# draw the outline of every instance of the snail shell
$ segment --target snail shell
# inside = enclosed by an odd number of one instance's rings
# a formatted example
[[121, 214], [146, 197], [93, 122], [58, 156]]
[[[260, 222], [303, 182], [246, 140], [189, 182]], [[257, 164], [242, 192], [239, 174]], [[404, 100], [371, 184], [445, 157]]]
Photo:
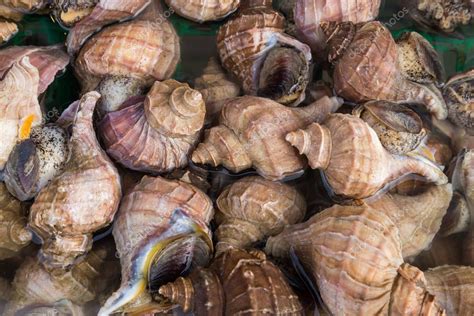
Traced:
[[4, 177], [5, 184], [10, 192], [20, 200], [24, 201], [32, 198], [56, 176], [63, 170], [69, 151], [67, 134], [63, 129], [57, 126], [50, 124], [42, 127], [34, 128], [31, 133], [30, 139], [23, 141], [15, 146], [9, 158], [5, 168]]
[[[433, 85], [423, 85], [406, 79], [405, 72], [399, 64], [399, 50], [389, 30], [379, 22], [369, 22], [357, 28], [349, 44], [345, 44], [345, 49], [341, 50], [340, 55], [335, 65], [333, 78], [336, 93], [348, 100], [355, 102], [361, 102], [373, 100], [386, 100], [396, 102], [415, 103], [424, 105], [437, 119], [445, 119], [448, 113], [445, 103], [439, 90]], [[333, 23], [326, 23], [321, 26], [329, 39], [329, 47], [340, 46], [341, 37], [346, 37], [346, 32], [341, 31], [341, 25]]]
[[20, 22], [23, 17], [23, 14], [15, 9], [4, 5], [0, 5], [0, 16], [5, 19], [17, 22]]
[[53, 267], [65, 267], [71, 265], [80, 256], [85, 254], [91, 247], [93, 233], [111, 223], [117, 210], [121, 195], [120, 179], [117, 170], [100, 146], [96, 138], [92, 123], [93, 112], [100, 95], [94, 91], [84, 95], [78, 103], [73, 103], [71, 107], [77, 107], [77, 112], [70, 141], [70, 157], [65, 166], [64, 171], [40, 191], [31, 208], [29, 226], [41, 237], [43, 244], [40, 254], [45, 260], [44, 264]]
[[326, 115], [338, 109], [341, 104], [340, 99], [325, 97], [304, 108], [289, 108], [268, 99], [246, 96], [229, 100], [222, 110], [218, 126], [207, 130], [204, 142], [198, 145], [191, 157], [194, 163], [210, 164], [215, 167], [221, 165], [234, 172], [240, 172], [253, 166], [260, 175], [267, 179], [277, 180], [299, 172], [305, 168], [305, 161], [299, 157], [284, 139], [285, 135], [290, 131], [305, 126], [311, 122], [325, 119]]
[[172, 80], [167, 80], [163, 82], [155, 82], [144, 102], [140, 102], [115, 112], [107, 114], [99, 125], [100, 132], [107, 152], [110, 156], [128, 168], [136, 170], [157, 173], [167, 172], [187, 165], [187, 156], [198, 140], [199, 133], [204, 124], [206, 109], [201, 93], [192, 89], [188, 85]]
[[419, 174], [428, 181], [439, 185], [447, 183], [448, 179], [436, 165], [426, 159], [416, 156], [410, 156], [394, 155], [385, 150], [373, 129], [361, 119], [350, 115], [336, 113], [329, 116], [323, 126], [313, 122], [308, 128], [287, 134], [286, 140], [298, 149], [300, 153], [306, 155], [311, 168], [323, 170], [329, 185], [336, 194], [357, 199], [366, 198], [375, 194], [388, 185], [410, 174]]
[[9, 194], [4, 184], [0, 182], [0, 260], [4, 260], [17, 254], [21, 249], [29, 244], [32, 238], [32, 234], [26, 227], [26, 220], [21, 203]]
[[426, 135], [426, 131], [423, 127], [423, 123], [420, 116], [415, 112], [404, 105], [385, 101], [370, 101], [353, 111], [354, 114], [364, 120], [377, 134], [380, 141], [386, 150], [393, 154], [405, 154], [413, 150], [418, 147], [423, 139]]
[[100, 0], [54, 0], [52, 7], [55, 20], [59, 22], [63, 27], [73, 27], [75, 24], [91, 14], [94, 8], [99, 1]]
[[216, 231], [217, 240], [216, 253], [221, 253], [230, 248], [238, 248], [243, 249], [269, 236], [275, 235], [282, 231], [285, 226], [302, 221], [306, 212], [306, 203], [302, 195], [295, 189], [285, 184], [274, 182], [258, 177], [246, 177], [227, 187], [219, 196], [216, 203], [220, 212], [219, 225]]
[[318, 285], [322, 298], [333, 315], [353, 315], [394, 314], [398, 315], [417, 314], [431, 308], [434, 315], [442, 314], [442, 310], [431, 294], [425, 290], [426, 282], [421, 271], [403, 262], [399, 231], [389, 217], [383, 213], [366, 205], [360, 206], [342, 206], [336, 205], [316, 215], [306, 222], [288, 227], [279, 235], [268, 239], [265, 251], [274, 256], [287, 257], [292, 247], [303, 264], [314, 277]]
[[166, 3], [179, 15], [196, 22], [203, 23], [203, 22], [220, 20], [233, 13], [238, 7], [240, 3], [240, 0], [214, 0], [210, 1], [192, 0], [166, 0]]
[[[91, 301], [96, 299], [101, 292], [107, 289], [113, 281], [110, 277], [110, 271], [119, 272], [118, 262], [113, 260], [114, 256], [114, 247], [108, 243], [100, 242], [83, 260], [69, 270], [57, 269], [48, 269], [43, 266], [39, 258], [26, 258], [16, 273], [12, 286], [11, 296], [4, 313], [5, 316], [15, 315], [29, 309], [37, 307], [40, 305], [53, 305], [65, 300], [78, 305], [82, 306]], [[99, 278], [102, 282], [96, 282]]]
[[7, 21], [0, 19], [0, 44], [1, 44], [8, 41], [14, 36], [15, 36], [18, 31], [18, 27], [16, 23]]
[[474, 267], [460, 266], [452, 266], [446, 265], [430, 269], [424, 273], [427, 281], [427, 290], [435, 295], [440, 304], [446, 311], [446, 315], [472, 315], [474, 312]]
[[193, 311], [197, 315], [235, 315], [246, 313], [257, 315], [265, 313], [279, 315], [303, 315], [303, 309], [297, 297], [287, 283], [281, 271], [266, 258], [264, 254], [258, 251], [247, 252], [239, 249], [230, 249], [218, 257], [213, 263], [210, 270], [201, 268], [194, 271], [186, 278], [179, 277], [175, 282], [164, 285], [160, 289], [161, 295], [182, 306], [185, 312]]
[[172, 25], [167, 20], [159, 24], [149, 20], [135, 20], [110, 26], [95, 35], [83, 46], [78, 55], [75, 65], [76, 71], [83, 83], [84, 91], [90, 91], [96, 88], [100, 81], [107, 76], [122, 76], [131, 77], [141, 81], [143, 85], [149, 85], [156, 80], [163, 80], [171, 77], [177, 65], [180, 54], [179, 39]]
[[218, 52], [224, 67], [239, 79], [242, 84], [245, 94], [267, 97], [280, 103], [295, 106], [304, 100], [306, 87], [309, 80], [309, 66], [311, 59], [311, 53], [309, 47], [292, 38], [284, 33], [285, 21], [281, 14], [271, 9], [267, 1], [249, 1], [246, 5], [242, 7], [238, 15], [223, 25], [219, 30], [217, 38]]
[[28, 13], [33, 12], [39, 10], [43, 8], [47, 5], [49, 1], [47, 0], [3, 0], [2, 5], [9, 7], [22, 12]]
[[206, 264], [212, 250], [212, 244], [210, 234], [207, 225], [213, 216], [212, 201], [201, 191], [190, 184], [180, 181], [145, 176], [138, 185], [123, 198], [114, 226], [113, 233], [122, 268], [122, 282], [120, 288], [110, 296], [101, 309], [99, 315], [108, 315], [114, 312], [127, 311], [150, 303], [151, 297], [146, 289], [161, 285], [174, 279], [191, 266]]
[[448, 108], [449, 118], [451, 122], [460, 127], [465, 129], [468, 134], [474, 135], [474, 68], [464, 73], [456, 75], [447, 82], [443, 92]]

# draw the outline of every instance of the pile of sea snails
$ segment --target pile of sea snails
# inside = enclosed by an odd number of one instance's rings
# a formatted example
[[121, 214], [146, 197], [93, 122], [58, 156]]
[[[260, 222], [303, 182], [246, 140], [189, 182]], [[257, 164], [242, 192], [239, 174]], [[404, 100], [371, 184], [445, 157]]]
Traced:
[[[52, 14], [56, 23], [69, 30], [66, 43], [52, 46], [3, 46], [0, 55], [0, 314], [7, 315], [269, 315], [474, 315], [474, 69], [446, 78], [438, 51], [421, 35], [413, 31], [396, 38], [378, 18], [381, 0], [292, 0], [277, 7], [269, 0], [59, 0], [5, 0], [0, 3], [0, 41], [8, 41], [17, 31], [22, 15], [33, 13]], [[166, 9], [198, 24], [220, 20], [216, 43], [218, 55], [211, 58], [200, 76], [184, 83], [172, 79], [181, 57], [181, 40], [171, 21], [162, 18]], [[410, 1], [409, 10], [418, 23], [448, 33], [470, 22], [474, 4], [468, 1]], [[55, 120], [45, 119], [44, 94], [67, 67], [72, 68], [81, 86], [80, 96]], [[314, 79], [315, 68], [323, 70], [325, 82]]]

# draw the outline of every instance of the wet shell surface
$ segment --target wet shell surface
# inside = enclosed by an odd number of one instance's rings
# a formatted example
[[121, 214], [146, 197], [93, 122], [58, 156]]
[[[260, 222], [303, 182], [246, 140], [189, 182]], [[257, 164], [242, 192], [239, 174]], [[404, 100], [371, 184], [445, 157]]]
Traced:
[[83, 96], [80, 101], [70, 105], [77, 110], [70, 142], [70, 157], [66, 164], [62, 173], [51, 181], [49, 185], [42, 189], [32, 205], [29, 220], [29, 226], [41, 237], [43, 244], [40, 254], [45, 259], [45, 264], [54, 267], [65, 267], [73, 264], [76, 259], [89, 251], [92, 245], [92, 234], [111, 223], [117, 210], [121, 195], [120, 179], [117, 170], [100, 146], [96, 138], [92, 123], [93, 112], [100, 95], [94, 91]]
[[161, 82], [155, 82], [145, 99], [139, 99], [136, 103], [117, 111], [107, 114], [101, 122], [99, 128], [107, 153], [114, 159], [130, 169], [155, 173], [169, 172], [176, 168], [181, 168], [187, 165], [188, 155], [198, 140], [199, 133], [204, 124], [206, 109], [201, 93], [192, 89], [188, 85], [172, 80], [168, 80]]
[[213, 0], [209, 1], [195, 0], [166, 0], [166, 3], [178, 14], [186, 18], [199, 23], [210, 21], [214, 21], [222, 19], [234, 12], [239, 6], [241, 0]]
[[460, 127], [466, 129], [467, 133], [474, 136], [474, 68], [462, 74], [456, 75], [447, 82], [443, 92], [448, 108], [450, 121]]
[[282, 231], [284, 227], [302, 221], [306, 212], [306, 203], [302, 195], [295, 189], [285, 184], [274, 182], [258, 177], [246, 177], [229, 186], [220, 194], [216, 202], [220, 215], [216, 235], [218, 242], [216, 248], [216, 253], [221, 253], [230, 248], [237, 248], [244, 249], [269, 236], [275, 235]]

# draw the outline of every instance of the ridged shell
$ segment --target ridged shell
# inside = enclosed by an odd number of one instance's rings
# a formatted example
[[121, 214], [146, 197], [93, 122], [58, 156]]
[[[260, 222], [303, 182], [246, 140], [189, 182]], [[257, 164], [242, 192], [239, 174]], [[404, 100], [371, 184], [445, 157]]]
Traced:
[[289, 131], [305, 126], [313, 121], [323, 120], [327, 114], [336, 110], [341, 105], [340, 100], [326, 97], [306, 107], [300, 108], [289, 108], [270, 100], [257, 97], [246, 96], [229, 100], [222, 110], [218, 126], [214, 127], [207, 131], [204, 142], [198, 145], [192, 156], [192, 160], [196, 163], [210, 164], [215, 167], [221, 165], [235, 172], [239, 172], [251, 167], [255, 168], [260, 175], [271, 180], [277, 180], [299, 172], [305, 167], [305, 161], [297, 155], [284, 138]]
[[47, 5], [49, 1], [45, 0], [3, 0], [1, 4], [14, 9], [17, 10], [24, 12], [33, 12], [37, 10], [41, 9]]
[[429, 295], [423, 287], [422, 272], [403, 263], [401, 244], [398, 229], [388, 216], [368, 206], [342, 206], [336, 205], [314, 216], [308, 222], [291, 226], [275, 237], [270, 237], [266, 246], [266, 252], [276, 257], [287, 257], [292, 247], [305, 267], [309, 270], [317, 282], [322, 297], [332, 314], [339, 315], [347, 314], [356, 315], [391, 314], [391, 312], [404, 314], [408, 312], [419, 313], [429, 306], [438, 310], [432, 299], [425, 300]]
[[[269, 91], [275, 99], [285, 104], [296, 106], [304, 99], [306, 86], [309, 80], [309, 63], [312, 59], [309, 47], [284, 34], [285, 20], [283, 16], [267, 6], [259, 6], [259, 0], [254, 4], [250, 0], [248, 6], [241, 9], [238, 15], [220, 27], [217, 37], [217, 45], [220, 58], [224, 67], [239, 79], [243, 87], [244, 92], [248, 95], [259, 95], [265, 91]], [[268, 58], [274, 52], [278, 55], [281, 47], [289, 48], [292, 53], [290, 60], [284, 56], [279, 56], [274, 59]], [[262, 71], [267, 61], [270, 63], [266, 66], [273, 72], [266, 73]]]
[[[183, 243], [184, 238], [190, 238], [197, 233], [209, 237], [207, 226], [213, 216], [213, 208], [211, 200], [201, 191], [190, 184], [180, 181], [145, 176], [123, 199], [114, 226], [113, 233], [122, 268], [122, 282], [120, 288], [108, 298], [98, 315], [107, 315], [115, 311], [127, 310], [127, 306], [139, 305], [143, 302], [149, 302], [151, 298], [145, 288], [151, 280], [147, 279], [152, 272], [151, 261], [161, 260], [158, 269], [166, 269], [159, 276], [165, 279], [172, 279], [183, 271], [175, 271], [181, 268], [180, 264], [184, 261], [191, 260], [195, 264], [204, 264], [207, 258], [202, 257], [205, 253], [193, 254], [192, 244], [186, 249], [188, 241], [195, 244], [196, 240], [188, 239]], [[178, 257], [169, 257], [163, 252], [170, 250]]]
[[286, 226], [300, 222], [304, 218], [306, 211], [306, 203], [302, 195], [294, 188], [285, 184], [274, 182], [258, 177], [246, 177], [227, 187], [219, 196], [216, 203], [220, 213], [220, 220], [216, 233], [218, 242], [216, 248], [217, 255], [229, 248], [237, 248], [244, 249], [265, 238], [280, 233]]
[[[140, 13], [150, 5], [154, 1], [150, 0], [129, 0], [125, 1], [119, 0], [99, 0], [99, 2], [90, 14], [75, 25], [69, 32], [66, 43], [69, 55], [75, 55], [80, 48], [91, 35], [100, 30], [105, 26], [114, 23], [114, 22], [127, 20], [135, 16]], [[158, 1], [154, 3], [158, 6]]]
[[[397, 46], [388, 29], [379, 22], [368, 22], [357, 30], [352, 41], [336, 64], [333, 77], [336, 93], [346, 99], [356, 102], [361, 102], [373, 100], [385, 100], [397, 102], [416, 103], [422, 104], [439, 119], [445, 119], [448, 113], [445, 102], [436, 87], [418, 84], [405, 78], [398, 61], [399, 55]], [[330, 27], [327, 36], [331, 36]]]
[[327, 21], [340, 22], [349, 21], [355, 23], [365, 22], [373, 20], [378, 16], [381, 0], [336, 0], [332, 1], [312, 0], [296, 0], [294, 11], [294, 18], [296, 26], [296, 32], [299, 39], [309, 45], [314, 52], [321, 53], [324, 48], [325, 37], [320, 28], [320, 23]]
[[238, 7], [240, 3], [240, 0], [213, 0], [209, 1], [195, 0], [166, 0], [166, 3], [179, 15], [199, 23], [210, 21], [214, 21], [222, 19], [234, 12]]
[[448, 108], [449, 118], [453, 123], [462, 128], [465, 128], [469, 134], [474, 135], [474, 68], [464, 73], [455, 76], [447, 82], [443, 92]]
[[173, 80], [168, 80], [163, 82], [155, 82], [145, 100], [106, 115], [99, 125], [99, 129], [107, 152], [110, 156], [128, 168], [141, 171], [156, 173], [169, 172], [176, 168], [181, 168], [187, 165], [188, 155], [198, 140], [200, 129], [204, 126], [205, 106], [201, 94], [187, 85]]
[[3, 5], [0, 4], [0, 16], [5, 19], [10, 20], [17, 22], [21, 21], [23, 14], [13, 8]]
[[9, 40], [14, 36], [15, 36], [18, 31], [18, 26], [13, 22], [5, 21], [1, 19], [0, 20], [0, 44]]
[[92, 123], [92, 119], [96, 103], [100, 95], [94, 91], [83, 96], [79, 103], [73, 104], [72, 107], [77, 106], [78, 108], [70, 141], [70, 157], [66, 164], [64, 171], [44, 188], [40, 192], [31, 208], [29, 226], [43, 239], [43, 245], [40, 255], [43, 256], [47, 265], [64, 267], [73, 263], [76, 258], [86, 253], [92, 247], [92, 234], [111, 223], [117, 210], [121, 195], [120, 179], [117, 170], [101, 148], [96, 138]]
[[28, 124], [27, 120], [31, 121], [30, 126], [37, 126], [41, 124], [42, 120], [42, 114], [40, 106], [38, 102], [39, 74], [37, 68], [30, 64], [29, 57], [23, 57], [21, 60], [13, 64], [12, 68], [8, 71], [0, 82], [0, 124], [2, 127], [2, 141], [0, 145], [0, 171], [4, 168], [10, 154], [17, 142], [25, 134], [22, 130], [23, 125]]
[[425, 276], [427, 281], [427, 289], [436, 296], [436, 298], [446, 310], [447, 315], [455, 315], [464, 316], [473, 315], [474, 311], [474, 267], [460, 266], [440, 266], [425, 272]]
[[[118, 262], [114, 257], [114, 248], [112, 244], [101, 242], [79, 263], [68, 270], [56, 269], [48, 270], [41, 263], [40, 258], [26, 258], [16, 273], [12, 286], [12, 291], [11, 298], [7, 305], [4, 315], [10, 316], [23, 309], [27, 309], [40, 305], [51, 305], [63, 300], [68, 300], [75, 304], [83, 306], [88, 302], [97, 299], [99, 294], [103, 291], [108, 289], [114, 280], [110, 277], [118, 277], [111, 272], [119, 273], [119, 267]], [[100, 278], [100, 282], [96, 281]]]
[[307, 129], [289, 133], [286, 137], [287, 141], [299, 149], [300, 154], [305, 154], [308, 158], [310, 166], [314, 169], [319, 168], [323, 170], [329, 185], [336, 194], [354, 198], [365, 198], [373, 195], [389, 184], [411, 174], [417, 174], [423, 176], [427, 181], [442, 184], [447, 183], [448, 179], [438, 167], [429, 161], [423, 158], [389, 154], [383, 147], [374, 130], [359, 118], [350, 115], [337, 113], [330, 115], [323, 125], [312, 123]]
[[180, 57], [180, 47], [178, 37], [172, 25], [167, 21], [157, 23], [147, 20], [136, 20], [110, 26], [93, 36], [82, 48], [79, 53], [75, 64], [77, 72], [82, 81], [83, 86], [86, 91], [93, 90], [104, 76], [127, 76], [142, 80], [145, 83], [151, 84], [155, 80], [163, 80], [169, 78], [174, 72]]
[[26, 218], [21, 203], [9, 194], [4, 184], [0, 182], [0, 261], [16, 255], [21, 249], [29, 244], [32, 238], [32, 235], [30, 231], [26, 229]]

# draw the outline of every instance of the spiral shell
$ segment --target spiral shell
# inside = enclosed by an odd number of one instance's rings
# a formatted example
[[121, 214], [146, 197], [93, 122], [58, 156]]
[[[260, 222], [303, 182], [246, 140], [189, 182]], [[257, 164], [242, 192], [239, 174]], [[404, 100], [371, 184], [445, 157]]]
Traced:
[[224, 67], [239, 79], [246, 94], [264, 96], [275, 100], [281, 103], [295, 106], [304, 100], [306, 86], [309, 80], [309, 64], [311, 60], [311, 53], [309, 47], [284, 34], [284, 25], [285, 21], [283, 16], [269, 7], [267, 1], [255, 1], [248, 1], [237, 16], [230, 20], [219, 29], [217, 39], [218, 51]]
[[206, 131], [206, 136], [204, 142], [198, 145], [191, 158], [195, 163], [210, 164], [214, 166], [222, 165], [234, 172], [239, 172], [251, 167], [255, 168], [260, 175], [267, 179], [276, 180], [298, 173], [305, 167], [305, 163], [284, 140], [286, 133], [296, 128], [305, 126], [313, 121], [323, 120], [327, 114], [337, 109], [341, 104], [339, 99], [326, 97], [306, 107], [300, 108], [289, 108], [270, 100], [257, 97], [246, 96], [229, 100], [222, 110], [219, 125]]
[[174, 279], [191, 265], [202, 265], [206, 263], [210, 255], [212, 245], [207, 225], [213, 216], [213, 209], [211, 200], [203, 192], [191, 185], [180, 181], [145, 176], [138, 185], [123, 198], [117, 218], [114, 225], [113, 233], [122, 268], [122, 282], [120, 288], [108, 298], [98, 315], [108, 315], [113, 312], [125, 311], [151, 302], [151, 297], [145, 288], [159, 286]]
[[187, 166], [187, 156], [198, 140], [199, 133], [204, 124], [206, 109], [201, 93], [190, 88], [187, 84], [183, 84], [173, 80], [167, 80], [163, 82], [156, 82], [153, 86], [143, 102], [139, 102], [118, 111], [107, 114], [98, 126], [107, 152], [114, 159], [130, 169], [155, 173], [159, 173], [171, 171], [176, 168], [181, 168]]
[[198, 315], [234, 315], [246, 313], [255, 315], [264, 314], [287, 315], [303, 315], [303, 309], [297, 297], [287, 283], [281, 271], [267, 259], [263, 253], [256, 251], [247, 252], [239, 249], [231, 249], [216, 258], [211, 267], [212, 270], [200, 269], [195, 271], [188, 277], [179, 279], [160, 288], [160, 294], [183, 307], [185, 312], [193, 311]]
[[[437, 119], [446, 119], [448, 112], [440, 91], [433, 85], [424, 85], [411, 81], [406, 78], [399, 61], [399, 50], [389, 30], [379, 22], [369, 22], [357, 28], [350, 42], [337, 61], [334, 70], [334, 87], [338, 95], [354, 102], [364, 102], [372, 100], [384, 100], [396, 102], [414, 103], [423, 104]], [[345, 32], [339, 32], [338, 24], [332, 23], [327, 23], [322, 26], [325, 33], [330, 39], [329, 46], [340, 45], [340, 38], [345, 36]]]
[[216, 203], [220, 213], [220, 219], [216, 234], [218, 242], [216, 248], [217, 255], [229, 248], [237, 248], [244, 249], [269, 236], [275, 235], [282, 231], [285, 226], [299, 222], [303, 219], [306, 211], [306, 204], [302, 195], [295, 189], [285, 184], [269, 181], [259, 177], [246, 177], [227, 187], [219, 196]]
[[1, 19], [0, 20], [0, 44], [1, 44], [8, 41], [14, 36], [15, 36], [18, 31], [18, 26], [13, 22], [5, 21]]
[[30, 231], [26, 229], [26, 218], [21, 203], [9, 194], [4, 184], [0, 182], [0, 260], [4, 260], [17, 254], [21, 249], [29, 244], [32, 238], [32, 235]]
[[166, 2], [177, 14], [193, 21], [201, 23], [209, 21], [214, 21], [222, 19], [234, 12], [238, 7], [240, 3], [240, 0], [218, 0], [206, 1], [194, 0], [188, 1], [184, 0], [166, 0]]
[[125, 76], [134, 78], [142, 81], [144, 85], [150, 84], [155, 80], [163, 80], [171, 77], [177, 65], [180, 55], [179, 39], [172, 25], [167, 21], [157, 23], [147, 20], [136, 20], [110, 26], [93, 36], [81, 49], [75, 63], [76, 71], [82, 81], [84, 90], [89, 91], [95, 89], [101, 80], [106, 76]]
[[94, 91], [83, 96], [79, 102], [72, 105], [78, 107], [70, 143], [70, 157], [65, 166], [64, 171], [47, 186], [41, 190], [31, 208], [29, 220], [29, 226], [43, 239], [43, 244], [40, 254], [45, 260], [45, 264], [52, 267], [63, 267], [71, 265], [78, 257], [85, 254], [92, 247], [92, 234], [111, 223], [117, 210], [121, 195], [120, 180], [117, 170], [101, 148], [96, 138], [92, 123], [92, 117], [96, 103], [100, 95]]
[[438, 167], [426, 159], [416, 156], [393, 155], [386, 151], [380, 142], [375, 131], [359, 118], [349, 115], [337, 113], [330, 115], [323, 125], [312, 123], [308, 128], [287, 134], [286, 140], [298, 149], [300, 153], [307, 156], [311, 168], [323, 170], [329, 185], [336, 194], [352, 198], [360, 199], [372, 196], [388, 185], [410, 174], [418, 174], [422, 176], [428, 181], [439, 185], [447, 183], [448, 179]]
[[469, 134], [474, 135], [474, 68], [464, 73], [456, 75], [447, 82], [443, 92], [448, 108], [448, 113], [450, 121], [460, 127], [465, 129]]
[[314, 216], [307, 222], [291, 226], [275, 237], [270, 237], [266, 246], [266, 252], [274, 256], [286, 257], [292, 247], [305, 267], [311, 272], [318, 285], [322, 298], [332, 313], [338, 315], [348, 314], [352, 315], [395, 314], [399, 315], [410, 314], [418, 314], [431, 309], [434, 315], [441, 315], [443, 310], [425, 288], [425, 280], [421, 271], [403, 262], [399, 231], [388, 216], [368, 206], [342, 206], [336, 205]]

